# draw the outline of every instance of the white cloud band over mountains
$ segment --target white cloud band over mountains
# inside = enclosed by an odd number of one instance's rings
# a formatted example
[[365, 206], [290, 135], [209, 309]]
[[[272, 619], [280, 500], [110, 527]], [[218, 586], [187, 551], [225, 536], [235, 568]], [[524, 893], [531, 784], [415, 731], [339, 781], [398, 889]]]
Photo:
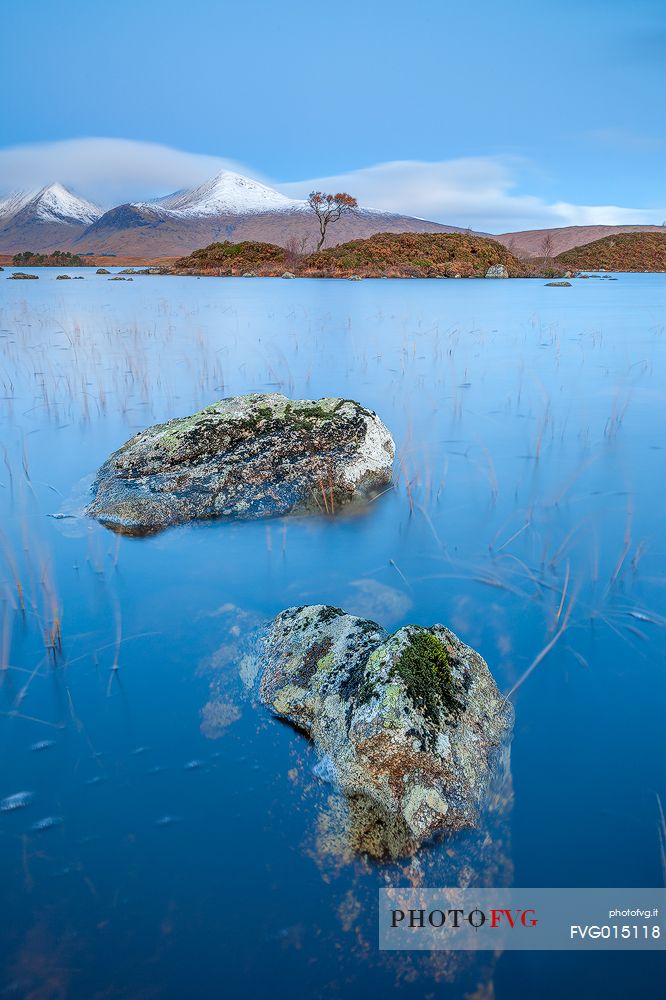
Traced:
[[636, 208], [612, 205], [581, 205], [561, 201], [552, 202], [533, 194], [520, 192], [517, 161], [498, 156], [478, 156], [437, 162], [395, 161], [354, 170], [338, 175], [278, 183], [239, 162], [208, 155], [191, 153], [154, 143], [108, 138], [87, 138], [12, 147], [0, 150], [0, 196], [18, 190], [35, 189], [56, 181], [106, 208], [127, 201], [138, 201], [160, 196], [200, 183], [221, 169], [229, 169], [261, 181], [294, 198], [304, 198], [313, 189], [350, 191], [363, 206], [415, 216], [426, 219], [496, 233], [536, 228], [572, 225], [661, 224], [666, 217], [666, 208]]

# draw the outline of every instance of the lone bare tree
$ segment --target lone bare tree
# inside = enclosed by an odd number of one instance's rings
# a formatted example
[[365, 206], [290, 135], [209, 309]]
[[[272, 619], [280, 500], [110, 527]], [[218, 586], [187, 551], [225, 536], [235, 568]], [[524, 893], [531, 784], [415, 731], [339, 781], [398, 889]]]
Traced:
[[545, 262], [552, 260], [554, 253], [554, 241], [552, 233], [548, 232], [544, 237], [541, 244], [542, 255]]
[[328, 225], [337, 221], [343, 215], [351, 212], [358, 207], [357, 199], [346, 193], [326, 194], [322, 192], [313, 191], [309, 196], [308, 203], [315, 213], [319, 224], [320, 237], [315, 253], [320, 250], [325, 240]]

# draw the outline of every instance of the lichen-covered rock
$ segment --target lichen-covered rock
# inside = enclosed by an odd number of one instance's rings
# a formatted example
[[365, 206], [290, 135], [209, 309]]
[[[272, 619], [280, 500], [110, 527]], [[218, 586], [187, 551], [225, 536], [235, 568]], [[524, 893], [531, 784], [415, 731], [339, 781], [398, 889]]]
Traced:
[[485, 276], [487, 278], [508, 278], [509, 274], [505, 265], [501, 264], [494, 264], [489, 267]]
[[17, 272], [9, 274], [8, 279], [15, 280], [35, 280], [39, 278], [39, 276], [31, 273]]
[[99, 275], [109, 275], [111, 272], [107, 269], [103, 267], [101, 267], [97, 269], [95, 273]]
[[85, 511], [109, 526], [125, 532], [141, 533], [200, 518], [254, 519], [293, 513], [335, 513], [341, 505], [374, 495], [390, 481], [395, 446], [390, 434], [377, 415], [351, 400], [326, 398], [315, 401], [291, 401], [281, 394], [252, 394], [224, 399], [191, 416], [156, 425], [138, 433], [110, 457], [99, 470], [93, 486], [93, 498]]
[[493, 776], [503, 771], [514, 714], [511, 705], [503, 700], [484, 660], [443, 625], [403, 627], [390, 636], [381, 626], [326, 605], [287, 609], [274, 619], [258, 646], [257, 669], [263, 669], [259, 693], [265, 704], [310, 736], [325, 768], [348, 798], [363, 829], [363, 844], [372, 854], [396, 856], [411, 852], [438, 829], [451, 832], [476, 824]]

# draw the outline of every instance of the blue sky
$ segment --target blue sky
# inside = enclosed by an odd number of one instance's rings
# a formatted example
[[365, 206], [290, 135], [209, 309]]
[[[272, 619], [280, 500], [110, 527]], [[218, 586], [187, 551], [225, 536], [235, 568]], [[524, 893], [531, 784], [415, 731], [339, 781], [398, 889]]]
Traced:
[[[666, 5], [648, 0], [564, 0], [548, 6], [527, 0], [459, 2], [344, 0], [325, 8], [296, 0], [239, 2], [118, 0], [104, 6], [78, 0], [37, 0], [12, 6], [0, 38], [0, 85], [4, 96], [0, 127], [0, 189], [58, 179], [103, 202], [156, 195], [189, 183], [225, 160], [296, 195], [314, 181], [343, 180], [377, 205], [498, 231], [531, 223], [566, 224], [571, 221], [631, 221], [622, 208], [644, 222], [666, 219], [665, 171]], [[131, 140], [135, 145], [50, 144], [92, 138]]]

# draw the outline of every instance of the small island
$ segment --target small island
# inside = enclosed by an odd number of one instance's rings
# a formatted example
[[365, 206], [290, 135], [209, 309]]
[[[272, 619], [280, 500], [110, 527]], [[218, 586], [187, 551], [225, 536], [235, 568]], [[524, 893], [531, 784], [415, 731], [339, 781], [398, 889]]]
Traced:
[[556, 260], [520, 260], [501, 244], [493, 239], [465, 233], [406, 233], [380, 233], [365, 239], [355, 240], [309, 254], [300, 254], [291, 249], [265, 242], [249, 241], [234, 243], [227, 241], [214, 243], [177, 260], [161, 270], [163, 274], [208, 276], [347, 278], [410, 278], [561, 277], [566, 269]]

